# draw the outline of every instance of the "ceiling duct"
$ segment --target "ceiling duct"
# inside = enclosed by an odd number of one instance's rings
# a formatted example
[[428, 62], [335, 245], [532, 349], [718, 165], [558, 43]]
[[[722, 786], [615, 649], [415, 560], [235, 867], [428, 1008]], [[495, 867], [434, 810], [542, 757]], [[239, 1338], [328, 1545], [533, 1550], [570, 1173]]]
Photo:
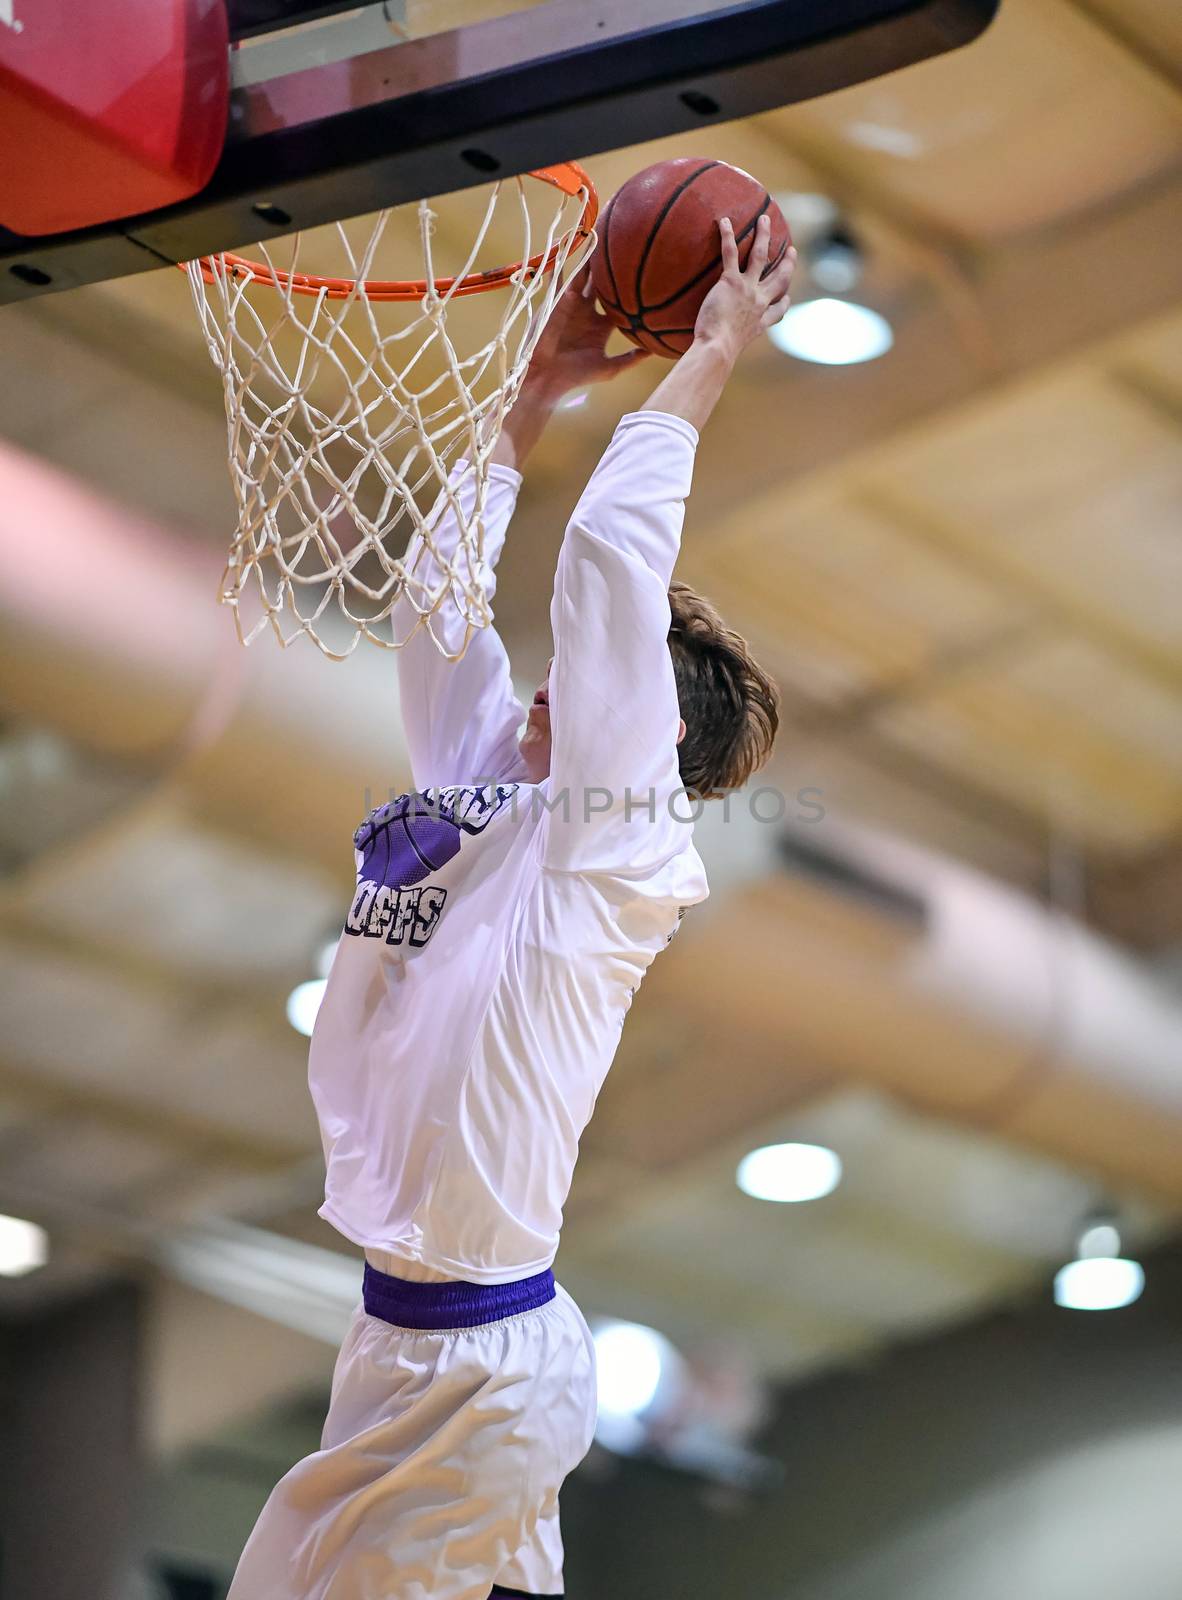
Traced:
[[788, 830], [764, 856], [789, 870], [761, 878], [751, 870], [692, 923], [678, 951], [676, 1007], [722, 1037], [745, 1041], [729, 1067], [736, 1104], [744, 1102], [744, 1059], [752, 1060], [751, 1102], [766, 1105], [766, 1061], [773, 1056], [784, 1061], [788, 1097], [803, 1068], [809, 1081], [877, 1085], [916, 1110], [1002, 1133], [1116, 1182], [1140, 1183], [1156, 1194], [1182, 1199], [1182, 1000], [1160, 976], [1059, 909], [954, 861], [827, 815], [821, 824]]
[[885, 918], [917, 931], [927, 923], [927, 905], [924, 897], [904, 884], [841, 853], [788, 833], [779, 838], [778, 848], [783, 866], [789, 871], [809, 881], [818, 887], [844, 897]]

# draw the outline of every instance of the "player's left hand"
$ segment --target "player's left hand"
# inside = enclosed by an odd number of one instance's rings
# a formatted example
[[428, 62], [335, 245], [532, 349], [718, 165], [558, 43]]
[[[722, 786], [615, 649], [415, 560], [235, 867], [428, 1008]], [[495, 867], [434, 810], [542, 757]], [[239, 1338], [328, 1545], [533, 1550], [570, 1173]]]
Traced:
[[609, 356], [605, 349], [614, 327], [597, 307], [589, 267], [585, 265], [574, 277], [559, 300], [539, 340], [529, 366], [525, 387], [555, 400], [572, 390], [611, 379], [646, 358], [646, 351], [634, 350]]

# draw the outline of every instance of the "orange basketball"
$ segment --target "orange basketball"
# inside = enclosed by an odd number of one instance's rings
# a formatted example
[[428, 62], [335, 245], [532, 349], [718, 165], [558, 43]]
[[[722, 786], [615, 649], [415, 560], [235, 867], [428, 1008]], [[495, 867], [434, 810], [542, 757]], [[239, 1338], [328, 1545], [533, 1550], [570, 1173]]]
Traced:
[[759, 217], [767, 213], [772, 223], [767, 275], [779, 263], [791, 242], [786, 220], [766, 189], [752, 176], [729, 163], [701, 158], [681, 158], [656, 164], [635, 175], [610, 200], [602, 217], [599, 242], [590, 267], [596, 293], [608, 318], [641, 348], [673, 360], [689, 349], [700, 304], [722, 273], [719, 219], [729, 216], [734, 227], [741, 266], [747, 262]]

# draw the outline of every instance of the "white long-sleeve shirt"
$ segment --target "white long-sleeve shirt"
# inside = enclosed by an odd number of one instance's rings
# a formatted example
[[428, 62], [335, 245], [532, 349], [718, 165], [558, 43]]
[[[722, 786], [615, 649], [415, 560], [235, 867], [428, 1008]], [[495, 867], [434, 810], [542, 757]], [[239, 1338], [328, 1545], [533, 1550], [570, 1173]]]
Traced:
[[[527, 783], [516, 744], [525, 711], [512, 691], [507, 653], [491, 626], [474, 638], [462, 662], [448, 663], [422, 631], [400, 653], [402, 715], [418, 792], [377, 809], [357, 832], [357, 887], [313, 1035], [309, 1074], [328, 1166], [323, 1216], [355, 1243], [448, 1276], [487, 1284], [543, 1271], [554, 1259], [581, 1135], [616, 1050], [625, 1014], [647, 967], [672, 936], [682, 911], [708, 894], [677, 769], [678, 702], [668, 646], [668, 588], [677, 554], [698, 435], [691, 425], [670, 415], [649, 411], [626, 415], [574, 512], [560, 553], [552, 605], [551, 773], [539, 786]], [[516, 471], [493, 465], [486, 510], [485, 556], [489, 582], [522, 481]], [[457, 492], [471, 504], [472, 480], [459, 478]]]

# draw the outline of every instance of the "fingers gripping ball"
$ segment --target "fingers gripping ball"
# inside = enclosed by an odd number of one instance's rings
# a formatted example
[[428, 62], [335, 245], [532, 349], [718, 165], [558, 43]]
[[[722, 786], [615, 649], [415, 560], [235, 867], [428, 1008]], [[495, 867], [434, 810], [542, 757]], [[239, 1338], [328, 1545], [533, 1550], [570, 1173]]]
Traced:
[[602, 218], [599, 243], [591, 263], [593, 286], [608, 318], [641, 348], [672, 360], [686, 352], [692, 342], [695, 321], [702, 302], [722, 272], [718, 221], [727, 216], [733, 222], [741, 268], [746, 264], [760, 215], [768, 214], [772, 228], [766, 277], [780, 263], [792, 240], [782, 212], [761, 183], [742, 170], [725, 162], [695, 158], [683, 158], [655, 164], [633, 177], [611, 199]]

